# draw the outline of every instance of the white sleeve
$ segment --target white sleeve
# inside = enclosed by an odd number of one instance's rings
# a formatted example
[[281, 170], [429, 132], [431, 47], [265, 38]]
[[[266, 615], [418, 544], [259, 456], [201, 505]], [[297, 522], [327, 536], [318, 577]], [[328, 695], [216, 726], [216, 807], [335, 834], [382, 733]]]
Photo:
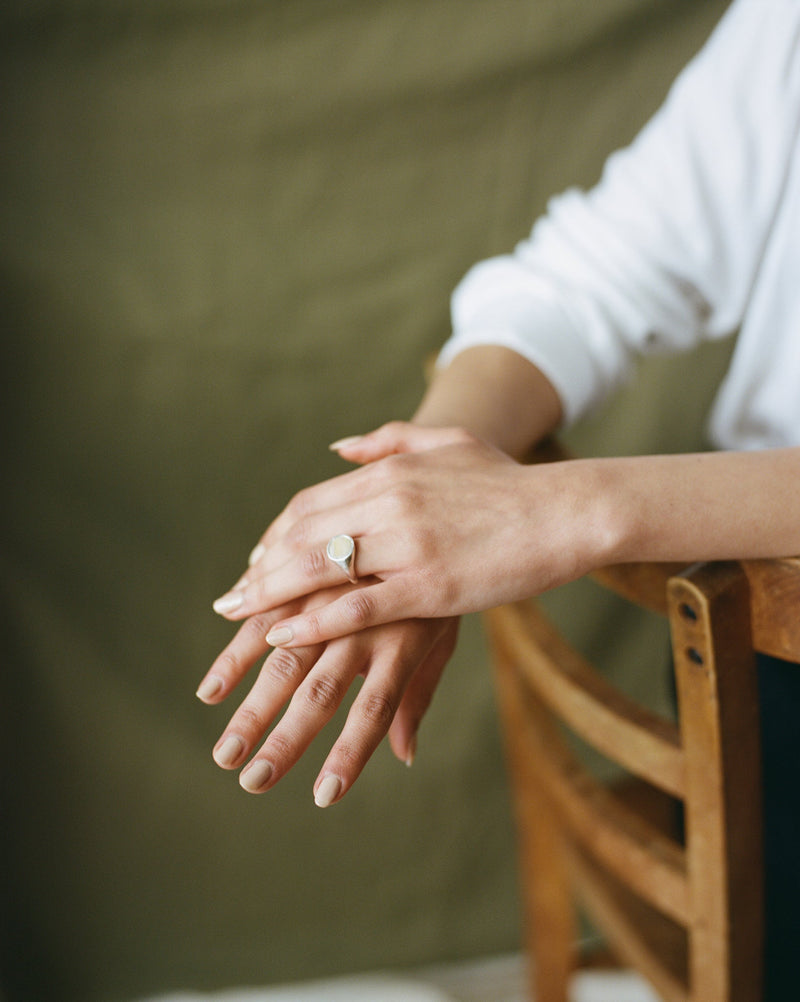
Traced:
[[797, 77], [800, 72], [800, 0], [735, 0], [703, 49], [677, 78], [664, 105], [629, 147], [609, 158], [599, 184], [587, 194], [573, 189], [554, 199], [530, 236], [510, 255], [491, 259], [473, 267], [455, 291], [452, 300], [453, 335], [442, 350], [441, 365], [468, 346], [491, 343], [509, 347], [532, 361], [548, 376], [561, 397], [567, 424], [597, 404], [626, 377], [636, 354], [658, 350], [677, 351], [735, 331], [741, 320], [797, 140]]

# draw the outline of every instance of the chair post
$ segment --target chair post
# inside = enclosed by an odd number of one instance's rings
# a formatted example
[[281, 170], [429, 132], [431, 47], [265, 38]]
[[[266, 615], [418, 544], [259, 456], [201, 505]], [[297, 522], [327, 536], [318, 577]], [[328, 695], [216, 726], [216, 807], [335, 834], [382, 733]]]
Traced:
[[689, 945], [690, 998], [695, 1002], [754, 1002], [762, 996], [763, 910], [760, 749], [757, 678], [751, 639], [749, 589], [745, 574], [738, 563], [699, 564], [669, 582], [669, 613], [686, 765], [687, 801], [686, 838], [694, 923]]
[[[500, 643], [495, 643], [493, 653], [497, 696], [505, 722], [505, 749], [511, 779], [523, 892], [526, 952], [532, 963], [530, 974], [530, 997], [537, 1002], [568, 1002], [568, 985], [575, 966], [578, 932], [577, 922], [559, 824], [545, 791], [535, 783], [535, 771], [524, 758], [527, 752], [522, 737], [527, 729], [524, 717], [531, 710], [529, 693], [522, 692], [516, 683], [514, 667], [509, 663]], [[491, 612], [486, 619], [491, 630]]]

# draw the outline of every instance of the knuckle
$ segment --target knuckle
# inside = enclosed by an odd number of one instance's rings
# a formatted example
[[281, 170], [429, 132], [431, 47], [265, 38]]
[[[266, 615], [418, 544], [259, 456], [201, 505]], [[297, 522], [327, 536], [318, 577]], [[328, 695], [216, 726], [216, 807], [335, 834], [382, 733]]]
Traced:
[[245, 620], [240, 629], [239, 637], [244, 644], [249, 648], [253, 645], [266, 650], [267, 646], [265, 636], [269, 628], [269, 619], [264, 615], [256, 615]]
[[267, 660], [265, 667], [270, 679], [278, 683], [281, 687], [288, 686], [295, 688], [305, 677], [307, 673], [307, 668], [302, 658], [295, 650], [276, 648]]
[[328, 568], [327, 560], [325, 555], [320, 549], [314, 548], [303, 555], [301, 566], [303, 575], [312, 580], [316, 580], [323, 577]]
[[267, 577], [261, 577], [248, 587], [248, 599], [258, 605], [264, 604], [268, 606], [270, 599], [270, 591]]
[[226, 678], [238, 676], [243, 670], [241, 661], [238, 655], [232, 650], [226, 649], [219, 654], [214, 664], [214, 671], [218, 674], [222, 675]]
[[325, 714], [332, 714], [336, 709], [344, 696], [344, 689], [342, 683], [334, 676], [320, 674], [309, 680], [303, 691], [303, 697], [313, 710], [320, 711]]
[[381, 425], [375, 432], [376, 438], [380, 441], [386, 440], [388, 445], [400, 438], [404, 434], [405, 428], [404, 423], [398, 420], [392, 420]]
[[357, 775], [363, 767], [369, 755], [369, 751], [345, 737], [340, 737], [332, 750], [331, 759], [335, 760], [338, 770], [346, 774]]
[[364, 588], [350, 593], [342, 600], [348, 620], [356, 629], [362, 628], [373, 621], [376, 611], [375, 602]]
[[392, 483], [384, 495], [384, 513], [387, 518], [397, 521], [403, 521], [415, 512], [418, 506], [418, 494], [415, 483], [408, 481], [398, 483]]
[[232, 726], [235, 720], [235, 729], [248, 736], [261, 733], [264, 728], [264, 721], [260, 712], [253, 706], [244, 703], [237, 710], [231, 722]]
[[282, 728], [277, 728], [270, 733], [263, 749], [278, 771], [282, 771], [286, 763], [292, 761], [296, 754], [296, 743]]
[[387, 731], [395, 716], [397, 709], [397, 702], [388, 693], [374, 692], [365, 695], [359, 708], [362, 719], [368, 726], [378, 728], [383, 732]]
[[286, 541], [289, 546], [295, 550], [299, 550], [306, 544], [308, 537], [308, 520], [300, 515], [289, 528], [286, 533]]
[[314, 610], [304, 614], [304, 619], [303, 630], [310, 637], [317, 637], [321, 635], [323, 631], [323, 625], [318, 614]]
[[420, 568], [420, 573], [423, 574], [434, 567], [438, 545], [437, 533], [433, 527], [422, 524], [414, 526], [412, 531], [407, 532], [404, 542], [407, 554], [407, 560], [413, 565]]

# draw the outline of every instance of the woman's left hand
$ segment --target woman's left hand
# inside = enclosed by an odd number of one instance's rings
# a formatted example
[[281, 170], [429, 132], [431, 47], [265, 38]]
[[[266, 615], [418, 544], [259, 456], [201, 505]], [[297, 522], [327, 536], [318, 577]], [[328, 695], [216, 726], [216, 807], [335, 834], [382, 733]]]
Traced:
[[[294, 765], [337, 708], [358, 675], [365, 679], [348, 713], [342, 732], [335, 741], [314, 784], [315, 801], [323, 807], [340, 800], [353, 784], [375, 749], [387, 733], [394, 755], [410, 766], [415, 753], [417, 730], [455, 645], [458, 622], [455, 618], [434, 620], [410, 620], [380, 626], [329, 642], [286, 650], [277, 649], [268, 654], [251, 688], [213, 748], [214, 759], [223, 769], [242, 769], [239, 782], [246, 791], [259, 794], [273, 787]], [[342, 587], [274, 611], [249, 617], [215, 661], [198, 688], [198, 696], [210, 705], [222, 702], [269, 651], [265, 636], [276, 618], [337, 598]], [[286, 705], [282, 718], [271, 727]]]

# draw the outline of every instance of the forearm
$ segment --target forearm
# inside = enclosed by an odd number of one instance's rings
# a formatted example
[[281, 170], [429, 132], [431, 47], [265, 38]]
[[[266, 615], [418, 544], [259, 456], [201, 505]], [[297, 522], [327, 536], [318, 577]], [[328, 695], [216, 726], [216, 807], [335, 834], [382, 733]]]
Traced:
[[455, 357], [446, 368], [437, 371], [429, 388], [413, 419], [414, 424], [430, 427], [458, 426], [464, 428], [510, 455], [520, 458], [536, 443], [556, 429], [561, 422], [561, 403], [551, 384], [535, 366], [515, 352], [503, 347], [489, 345], [468, 349]]
[[800, 447], [756, 452], [728, 452], [579, 461], [577, 468], [569, 471], [570, 463], [562, 464], [566, 483], [582, 484], [579, 490], [596, 492], [595, 506], [586, 501], [602, 537], [602, 555], [593, 557], [604, 562], [655, 561], [774, 557], [800, 554]]

